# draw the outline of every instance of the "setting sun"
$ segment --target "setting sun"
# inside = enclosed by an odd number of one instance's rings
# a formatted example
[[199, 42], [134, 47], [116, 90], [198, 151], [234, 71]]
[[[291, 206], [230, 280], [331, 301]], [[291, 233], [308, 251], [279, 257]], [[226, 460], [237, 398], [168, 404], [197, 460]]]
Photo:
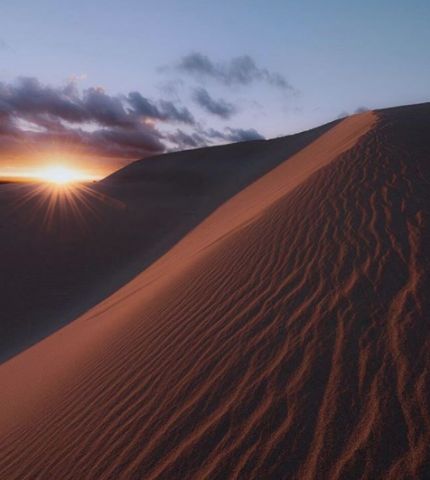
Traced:
[[62, 185], [74, 182], [87, 181], [90, 179], [82, 173], [76, 170], [60, 165], [47, 167], [37, 174], [37, 178], [43, 181], [56, 184], [58, 185]]

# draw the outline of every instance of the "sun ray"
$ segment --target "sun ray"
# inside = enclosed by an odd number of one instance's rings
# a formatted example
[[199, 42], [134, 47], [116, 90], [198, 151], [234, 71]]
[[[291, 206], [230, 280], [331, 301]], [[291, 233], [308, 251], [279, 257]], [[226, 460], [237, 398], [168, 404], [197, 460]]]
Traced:
[[[126, 208], [123, 202], [99, 192], [91, 185], [78, 180], [79, 174], [65, 168], [44, 169], [37, 175], [39, 182], [23, 184], [24, 193], [15, 205], [14, 210], [17, 214], [21, 212], [28, 212], [28, 223], [39, 222], [42, 229], [53, 234], [62, 235], [71, 225], [74, 230], [88, 230], [95, 221], [100, 221], [107, 210], [120, 210]], [[31, 208], [21, 208], [29, 204]]]

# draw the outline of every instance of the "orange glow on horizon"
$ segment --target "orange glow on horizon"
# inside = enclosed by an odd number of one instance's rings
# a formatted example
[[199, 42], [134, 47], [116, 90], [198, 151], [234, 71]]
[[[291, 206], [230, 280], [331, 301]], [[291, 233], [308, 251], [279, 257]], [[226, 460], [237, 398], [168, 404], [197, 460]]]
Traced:
[[0, 172], [0, 178], [15, 181], [33, 181], [52, 184], [59, 186], [76, 183], [82, 183], [100, 180], [104, 175], [91, 174], [87, 172], [61, 164], [53, 164], [46, 166], [42, 166], [39, 168], [34, 168], [27, 170], [10, 171]]
[[88, 183], [102, 179], [124, 165], [124, 161], [120, 159], [113, 159], [105, 157], [87, 155], [77, 150], [61, 148], [61, 146], [52, 145], [40, 150], [28, 151], [26, 155], [11, 155], [0, 159], [0, 181], [45, 183], [53, 185], [62, 186], [67, 184]]
[[53, 183], [58, 185], [62, 185], [70, 183], [81, 182], [90, 180], [95, 179], [76, 170], [60, 165], [53, 165], [43, 169], [38, 173], [36, 173], [35, 178], [41, 180], [45, 182]]

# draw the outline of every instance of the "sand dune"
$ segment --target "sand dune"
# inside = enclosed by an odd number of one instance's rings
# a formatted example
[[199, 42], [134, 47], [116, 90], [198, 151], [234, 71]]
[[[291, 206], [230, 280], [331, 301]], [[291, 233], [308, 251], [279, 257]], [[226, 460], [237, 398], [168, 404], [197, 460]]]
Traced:
[[148, 269], [77, 320], [0, 366], [1, 404], [0, 478], [15, 479], [235, 479], [426, 479], [430, 468], [430, 382], [429, 287], [430, 105], [421, 105], [358, 115], [341, 122], [223, 204]]
[[246, 142], [232, 145], [168, 154], [136, 162], [98, 183], [67, 192], [29, 184], [0, 185], [0, 250], [2, 254], [0, 274], [0, 299], [3, 315], [0, 322], [0, 361], [12, 356], [75, 318], [129, 281], [166, 251], [217, 207], [247, 185], [317, 138], [322, 133], [331, 128], [333, 123], [303, 133], [273, 140]]

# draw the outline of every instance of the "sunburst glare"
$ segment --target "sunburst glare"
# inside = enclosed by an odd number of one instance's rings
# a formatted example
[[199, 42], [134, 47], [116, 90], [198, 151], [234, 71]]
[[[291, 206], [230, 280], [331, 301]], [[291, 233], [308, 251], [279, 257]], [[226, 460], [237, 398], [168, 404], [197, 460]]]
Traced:
[[36, 179], [47, 182], [55, 184], [60, 185], [68, 184], [74, 182], [80, 182], [87, 181], [88, 177], [76, 170], [60, 165], [55, 165], [44, 168], [36, 174]]
[[[15, 211], [27, 212], [29, 222], [37, 221], [44, 231], [58, 232], [61, 236], [70, 234], [70, 232], [85, 229], [97, 220], [101, 220], [100, 215], [106, 214], [113, 209], [120, 210], [126, 207], [122, 202], [98, 191], [90, 185], [86, 185], [76, 171], [61, 167], [51, 167], [38, 174], [37, 179], [41, 183], [31, 184], [23, 184], [23, 191], [20, 201], [15, 204]], [[25, 204], [27, 208], [22, 209]]]

